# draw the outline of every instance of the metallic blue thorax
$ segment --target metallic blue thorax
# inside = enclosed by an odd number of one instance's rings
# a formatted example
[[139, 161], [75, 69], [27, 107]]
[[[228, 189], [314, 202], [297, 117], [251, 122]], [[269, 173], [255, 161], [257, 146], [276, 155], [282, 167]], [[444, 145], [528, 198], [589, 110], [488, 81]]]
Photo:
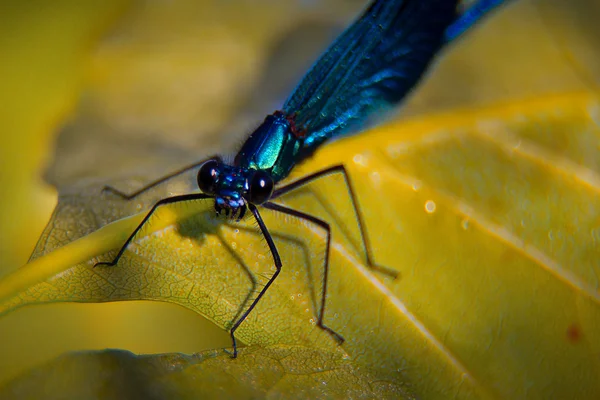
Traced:
[[264, 121], [248, 138], [235, 158], [234, 165], [244, 170], [262, 170], [270, 173], [272, 178], [275, 183], [285, 178], [297, 162], [301, 160], [300, 156], [304, 141], [294, 127], [292, 118], [280, 112], [276, 112], [266, 117]]

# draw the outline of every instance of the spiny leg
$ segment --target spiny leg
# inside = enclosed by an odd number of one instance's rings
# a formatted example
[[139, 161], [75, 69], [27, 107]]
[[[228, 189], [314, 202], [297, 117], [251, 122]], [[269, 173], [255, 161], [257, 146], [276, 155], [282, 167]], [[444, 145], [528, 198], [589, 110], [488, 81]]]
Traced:
[[357, 217], [357, 221], [366, 255], [367, 266], [372, 269], [383, 273], [395, 279], [398, 277], [398, 273], [388, 268], [375, 264], [374, 261], [371, 247], [362, 216], [354, 191], [351, 181], [344, 165], [336, 165], [309, 175], [280, 188], [274, 191], [270, 199], [274, 199], [294, 190], [322, 177], [336, 173], [342, 174], [349, 191], [354, 211]]
[[318, 315], [318, 320], [317, 325], [331, 335], [341, 344], [344, 342], [344, 338], [332, 329], [325, 325], [323, 322], [326, 304], [326, 299], [328, 282], [329, 268], [329, 261], [331, 238], [331, 229], [328, 223], [314, 216], [274, 203], [270, 202], [263, 204], [263, 207], [315, 223], [324, 229], [327, 234], [324, 263], [322, 293], [320, 308]]
[[274, 242], [256, 207], [249, 203], [248, 206], [254, 216], [267, 243], [274, 260], [276, 270], [267, 283], [262, 289], [249, 307], [235, 323], [231, 329], [230, 334], [233, 344], [233, 353], [232, 358], [237, 358], [237, 345], [235, 337], [235, 332], [239, 326], [243, 323], [250, 313], [255, 307], [280, 273], [282, 265], [280, 257]]
[[218, 162], [222, 162], [221, 156], [214, 156], [199, 162], [196, 162], [192, 164], [179, 169], [148, 184], [134, 192], [129, 194], [123, 192], [110, 186], [104, 186], [102, 190], [103, 192], [107, 191], [112, 193], [120, 197], [125, 200], [131, 200], [143, 193], [156, 186], [172, 178], [185, 172], [200, 166], [209, 160], [217, 160]]
[[94, 268], [98, 266], [115, 266], [133, 239], [137, 234], [143, 226], [149, 219], [159, 206], [176, 203], [186, 201], [200, 200], [212, 197], [201, 193], [196, 193], [192, 194], [189, 194], [177, 196], [172, 197], [163, 199], [157, 202], [151, 209], [129, 237], [119, 251], [116, 257], [110, 262], [99, 262], [94, 265]]

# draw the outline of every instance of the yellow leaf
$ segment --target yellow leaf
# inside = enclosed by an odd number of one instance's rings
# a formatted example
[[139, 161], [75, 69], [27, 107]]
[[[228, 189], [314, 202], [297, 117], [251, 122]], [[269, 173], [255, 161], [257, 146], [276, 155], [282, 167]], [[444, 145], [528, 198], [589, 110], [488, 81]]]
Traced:
[[[169, 399], [228, 398], [242, 399], [273, 398], [289, 398], [292, 392], [295, 398], [320, 398], [413, 399], [399, 383], [380, 381], [371, 372], [357, 367], [352, 362], [337, 355], [299, 347], [279, 346], [268, 348], [248, 348], [243, 351], [243, 358], [232, 360], [228, 354], [222, 351], [208, 351], [190, 356], [175, 354], [138, 357], [128, 352], [111, 350], [100, 352], [81, 353], [63, 356], [18, 378], [0, 390], [0, 395], [3, 399], [44, 398], [159, 398]], [[30, 383], [35, 379], [36, 385]]]
[[[328, 178], [281, 199], [285, 204], [314, 214], [333, 223], [333, 247], [325, 323], [347, 339], [341, 347], [313, 324], [319, 297], [324, 232], [313, 226], [263, 210], [266, 224], [272, 232], [285, 265], [281, 276], [237, 332], [244, 343], [262, 345], [298, 345], [338, 353], [374, 370], [380, 379], [410, 382], [415, 392], [424, 397], [584, 397], [598, 391], [595, 331], [600, 317], [595, 279], [599, 222], [597, 171], [598, 147], [589, 145], [597, 141], [600, 104], [596, 95], [575, 93], [474, 111], [457, 112], [390, 125], [322, 148], [313, 160], [298, 167], [291, 180], [341, 161], [348, 166], [366, 220], [377, 263], [400, 271], [400, 278], [395, 280], [372, 273], [365, 265], [355, 220], [341, 179]], [[195, 310], [227, 329], [246, 301], [262, 286], [273, 271], [270, 255], [252, 223], [228, 224], [214, 217], [210, 201], [166, 206], [141, 232], [116, 268], [91, 268], [101, 247], [89, 251], [90, 261], [68, 268], [86, 257], [78, 256], [69, 265], [69, 251], [65, 250], [60, 274], [56, 269], [43, 281], [2, 302], [4, 311], [26, 304], [53, 301], [98, 301], [148, 299], [174, 302]], [[99, 231], [66, 246], [94, 245], [108, 239], [106, 250], [117, 243], [114, 233]], [[102, 228], [122, 230], [120, 241], [135, 220], [119, 220]], [[85, 228], [85, 220], [68, 221], [69, 229]], [[46, 263], [55, 252], [32, 262]]]
[[[592, 379], [596, 374], [596, 270], [598, 225], [595, 213], [597, 185], [597, 99], [589, 94], [573, 94], [475, 112], [463, 112], [385, 128], [382, 135], [365, 134], [383, 142], [371, 155], [363, 140], [346, 142], [304, 168], [317, 170], [333, 160], [353, 163], [352, 153], [364, 153], [353, 170], [379, 263], [400, 268], [401, 277], [396, 283], [370, 274], [359, 264], [361, 249], [352, 213], [344, 196], [341, 182], [333, 180], [284, 200], [292, 205], [309, 207], [334, 222], [338, 271], [333, 271], [327, 317], [346, 338], [362, 337], [385, 349], [379, 353], [358, 340], [330, 351], [361, 355], [352, 366], [376, 364], [374, 376], [418, 384], [413, 392], [426, 397], [529, 397], [595, 398], [598, 391]], [[184, 179], [170, 184], [135, 203], [125, 204], [98, 193], [103, 183], [119, 174], [140, 177], [140, 184], [168, 170], [172, 164], [210, 152], [203, 139], [195, 135], [235, 142], [221, 132], [244, 135], [249, 125], [231, 105], [248, 93], [263, 92], [264, 86], [247, 84], [263, 67], [261, 57], [299, 16], [285, 11], [283, 2], [256, 20], [253, 1], [246, 9], [234, 5], [225, 12], [196, 12], [183, 2], [143, 3], [153, 18], [130, 21], [98, 50], [92, 62], [92, 90], [85, 97], [95, 102], [81, 124], [76, 120], [72, 136], [62, 135], [56, 162], [48, 176], [60, 187], [62, 195], [54, 224], [41, 239], [36, 255], [47, 254], [1, 284], [1, 291], [8, 296], [55, 274], [78, 277], [65, 269], [119, 244], [141, 216], [117, 222], [94, 234], [96, 228], [141, 210], [162, 196], [191, 189]], [[476, 104], [591, 87], [598, 81], [595, 19], [597, 7], [592, 1], [548, 2], [516, 2], [452, 49], [404, 109], [408, 114], [432, 109]], [[281, 217], [269, 217], [270, 228], [288, 225], [293, 236], [278, 241], [298, 260], [296, 282], [283, 279], [282, 288], [268, 295], [259, 319], [284, 304], [287, 296], [310, 293], [311, 285], [303, 280], [300, 252], [323, 249], [323, 236], [318, 230]], [[201, 208], [176, 208], [149, 227], [149, 233], [183, 227], [147, 244], [163, 251], [180, 240], [178, 233], [196, 232], [212, 225], [194, 217], [175, 224], [176, 219]], [[252, 244], [254, 231], [238, 233], [213, 224], [208, 236], [223, 244], [233, 243], [245, 258], [253, 258], [237, 238], [244, 235]], [[246, 343], [295, 339], [277, 321], [267, 320], [278, 332], [261, 332], [264, 327], [248, 326], [251, 336]], [[17, 195], [19, 187], [9, 184], [2, 219], [30, 210]], [[47, 103], [38, 87], [29, 91], [4, 90], [12, 106], [15, 93], [36, 97], [32, 107], [21, 106], [32, 123], [38, 123], [35, 104]], [[3, 144], [1, 148], [12, 157], [2, 170], [20, 183], [20, 153]], [[32, 352], [53, 347], [43, 320], [32, 323], [42, 341]], [[330, 349], [329, 337], [298, 330], [298, 337]], [[216, 283], [211, 274], [208, 286], [219, 283], [232, 299], [231, 286], [244, 278], [226, 276]], [[104, 152], [111, 127], [120, 141], [116, 153]], [[28, 247], [19, 237], [6, 233], [3, 248]], [[170, 145], [180, 136], [197, 145], [185, 153]], [[77, 332], [81, 337], [102, 336], [108, 328], [95, 324], [92, 331]], [[243, 129], [223, 129], [218, 120], [242, 120]], [[234, 35], [217, 26], [228, 17], [241, 33]], [[150, 36], [135, 41], [136, 23], [149, 28]], [[387, 289], [391, 292], [376, 307], [361, 298], [375, 298]], [[311, 262], [312, 284], [319, 286], [319, 263]], [[154, 29], [164, 16], [171, 22], [163, 25], [172, 35], [163, 35]], [[335, 306], [355, 322], [335, 319]], [[15, 140], [26, 136], [17, 127], [7, 130]], [[184, 4], [186, 18], [168, 11]], [[367, 277], [367, 288], [361, 292], [356, 281]], [[19, 219], [21, 229], [32, 235], [29, 223]], [[170, 135], [166, 140], [148, 141], [163, 132]], [[23, 25], [28, 33], [46, 24]], [[53, 45], [31, 46], [27, 49], [54, 49]], [[131, 275], [133, 285], [148, 275]], [[3, 340], [4, 348], [18, 348], [14, 342]], [[87, 234], [86, 238], [58, 250], [65, 244]], [[6, 82], [20, 82], [9, 75], [1, 74]], [[126, 136], [140, 147], [125, 146]], [[64, 157], [65, 144], [73, 150], [69, 157]], [[38, 65], [45, 71], [47, 61], [25, 64]], [[86, 177], [88, 185], [71, 183]], [[23, 302], [17, 294], [8, 304]], [[160, 59], [165, 51], [174, 62]], [[9, 118], [13, 108], [1, 107]], [[143, 255], [156, 255], [150, 246]], [[286, 242], [303, 237], [304, 243]], [[143, 69], [158, 65], [154, 73]], [[118, 326], [112, 313], [110, 326]]]

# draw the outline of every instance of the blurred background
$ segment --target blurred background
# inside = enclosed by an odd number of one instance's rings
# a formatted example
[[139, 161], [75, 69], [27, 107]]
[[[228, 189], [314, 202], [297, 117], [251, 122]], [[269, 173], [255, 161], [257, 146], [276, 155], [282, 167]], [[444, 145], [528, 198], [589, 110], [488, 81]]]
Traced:
[[[71, 0], [41, 1], [3, 0], [0, 4], [0, 178], [0, 277], [26, 263], [56, 203], [57, 194], [75, 190], [80, 184], [92, 185], [163, 174], [204, 154], [232, 151], [265, 114], [275, 111], [311, 63], [327, 45], [367, 3], [361, 0], [201, 0], [108, 0], [96, 5]], [[422, 117], [440, 110], [477, 107], [555, 93], [597, 89], [600, 78], [600, 29], [596, 28], [600, 5], [596, 0], [515, 0], [445, 52], [429, 76], [398, 112], [398, 117]], [[0, 319], [0, 384], [23, 370], [70, 350], [121, 348], [138, 353], [191, 352], [230, 345], [228, 334], [191, 312], [175, 305], [147, 302], [103, 304], [54, 304], [21, 309]]]

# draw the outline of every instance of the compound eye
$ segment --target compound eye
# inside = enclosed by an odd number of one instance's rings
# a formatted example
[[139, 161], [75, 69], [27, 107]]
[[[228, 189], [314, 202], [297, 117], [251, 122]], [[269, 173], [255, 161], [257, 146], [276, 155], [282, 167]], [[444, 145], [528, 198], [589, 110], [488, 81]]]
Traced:
[[218, 162], [214, 160], [210, 160], [203, 164], [198, 173], [197, 180], [198, 186], [203, 193], [210, 195], [214, 195], [216, 190], [216, 185], [218, 181], [220, 172]]
[[268, 200], [269, 200], [273, 191], [274, 184], [273, 180], [270, 175], [266, 172], [262, 171], [256, 171], [252, 177], [250, 181], [249, 189], [248, 194], [248, 201], [253, 204], [258, 205], [262, 204]]

